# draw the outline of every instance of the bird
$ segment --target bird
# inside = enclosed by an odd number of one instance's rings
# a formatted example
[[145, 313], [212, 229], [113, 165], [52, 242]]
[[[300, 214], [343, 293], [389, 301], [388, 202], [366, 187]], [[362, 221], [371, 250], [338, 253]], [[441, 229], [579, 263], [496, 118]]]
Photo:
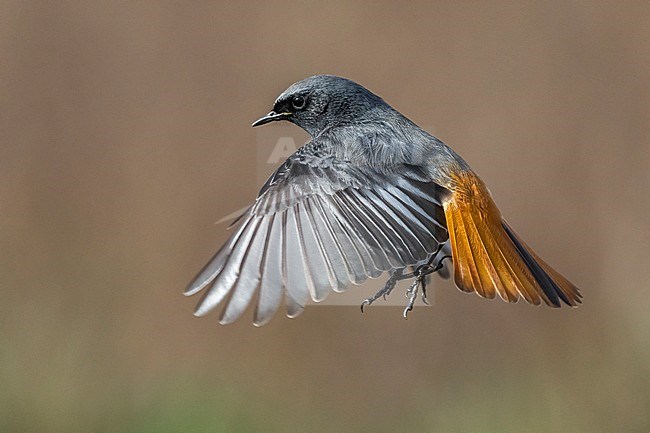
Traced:
[[218, 323], [231, 324], [254, 302], [253, 325], [260, 326], [268, 323], [283, 303], [288, 317], [297, 317], [310, 299], [319, 302], [332, 292], [338, 292], [389, 273], [389, 279], [380, 291], [361, 303], [362, 310], [380, 297], [389, 295], [398, 280], [411, 279], [404, 316], [411, 310], [420, 289], [426, 303], [426, 282], [430, 275], [444, 271], [450, 261], [453, 268], [453, 280], [458, 289], [491, 299], [497, 297], [512, 303], [522, 298], [530, 304], [575, 307], [583, 301], [579, 289], [539, 257], [514, 231], [503, 217], [484, 182], [457, 153], [439, 139], [422, 129], [374, 93], [352, 80], [332, 75], [315, 75], [294, 83], [278, 96], [271, 111], [253, 123], [254, 127], [278, 121], [289, 121], [309, 133], [310, 139], [284, 162], [266, 181], [253, 203], [236, 221], [234, 232], [185, 289], [186, 296], [203, 292], [194, 314], [200, 318], [223, 303]]

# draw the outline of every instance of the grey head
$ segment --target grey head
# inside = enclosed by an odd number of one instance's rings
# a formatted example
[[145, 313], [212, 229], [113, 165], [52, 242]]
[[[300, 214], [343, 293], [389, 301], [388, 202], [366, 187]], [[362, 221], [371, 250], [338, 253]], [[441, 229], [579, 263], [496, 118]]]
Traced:
[[287, 120], [302, 128], [313, 137], [327, 128], [387, 118], [399, 114], [379, 97], [362, 86], [348, 79], [330, 75], [316, 75], [294, 83], [277, 98], [271, 112], [254, 122], [252, 126], [257, 126], [280, 120]]

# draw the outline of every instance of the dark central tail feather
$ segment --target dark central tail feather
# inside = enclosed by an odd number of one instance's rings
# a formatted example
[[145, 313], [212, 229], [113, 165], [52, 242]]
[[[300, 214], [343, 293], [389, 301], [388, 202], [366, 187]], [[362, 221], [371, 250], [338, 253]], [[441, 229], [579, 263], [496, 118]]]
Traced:
[[[581, 303], [582, 296], [576, 287], [566, 280], [554, 271], [533, 252], [526, 244], [521, 241], [508, 224], [504, 220], [503, 227], [530, 271], [554, 307], [561, 307], [560, 300], [570, 306], [576, 306]], [[549, 273], [556, 273], [555, 278], [561, 281], [556, 281]], [[549, 272], [544, 269], [549, 269]]]

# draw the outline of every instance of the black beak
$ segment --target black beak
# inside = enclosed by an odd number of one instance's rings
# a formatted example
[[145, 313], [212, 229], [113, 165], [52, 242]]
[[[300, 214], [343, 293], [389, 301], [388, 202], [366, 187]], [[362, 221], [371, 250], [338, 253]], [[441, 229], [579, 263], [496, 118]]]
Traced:
[[272, 111], [267, 114], [254, 122], [253, 121], [252, 127], [263, 125], [275, 121], [282, 120], [288, 118], [291, 114], [290, 112], [278, 113]]

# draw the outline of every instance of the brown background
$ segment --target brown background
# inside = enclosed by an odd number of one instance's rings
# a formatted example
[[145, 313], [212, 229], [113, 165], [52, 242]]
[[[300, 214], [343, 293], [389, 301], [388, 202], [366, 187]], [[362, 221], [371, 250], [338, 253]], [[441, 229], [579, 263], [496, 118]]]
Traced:
[[[647, 2], [502, 2], [388, 3], [46, 2], [0, 2], [0, 431], [508, 431], [545, 432], [648, 431], [650, 401], [649, 286], [650, 145], [649, 141], [650, 9]], [[215, 314], [199, 321], [191, 315], [196, 300], [179, 295], [187, 282], [228, 235], [217, 219], [251, 202], [258, 188], [257, 132], [249, 126], [288, 84], [314, 73], [337, 73], [357, 80], [454, 147], [484, 177], [509, 221], [538, 252], [584, 290], [585, 302], [581, 308], [555, 310], [483, 300], [440, 283], [433, 308], [420, 309], [406, 322], [397, 308], [376, 308], [362, 316], [356, 307], [311, 307], [296, 321], [277, 316], [267, 327], [255, 329], [248, 317], [229, 327], [217, 326]]]

